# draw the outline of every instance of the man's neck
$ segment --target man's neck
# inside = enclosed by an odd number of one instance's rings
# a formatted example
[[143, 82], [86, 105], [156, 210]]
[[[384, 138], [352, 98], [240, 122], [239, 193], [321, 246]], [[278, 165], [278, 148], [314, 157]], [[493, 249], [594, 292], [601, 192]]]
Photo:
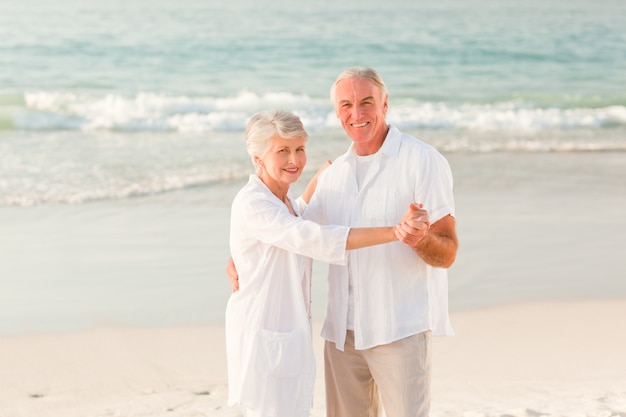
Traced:
[[388, 124], [386, 128], [382, 134], [373, 140], [363, 143], [354, 143], [354, 148], [358, 156], [365, 156], [374, 154], [378, 152], [381, 148], [388, 134], [390, 127]]

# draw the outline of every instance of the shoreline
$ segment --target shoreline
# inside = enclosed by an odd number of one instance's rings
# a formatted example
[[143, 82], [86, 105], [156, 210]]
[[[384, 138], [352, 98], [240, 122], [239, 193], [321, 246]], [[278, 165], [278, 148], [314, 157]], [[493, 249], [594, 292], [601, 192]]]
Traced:
[[[239, 187], [236, 180], [225, 184], [142, 198], [63, 206], [59, 205], [0, 209], [0, 265], [4, 266], [0, 283], [0, 335], [83, 329], [103, 325], [136, 325], [221, 324], [231, 287], [224, 273], [228, 256], [229, 203]], [[626, 204], [626, 152], [607, 153], [521, 153], [446, 153], [455, 178], [455, 199], [460, 248], [455, 264], [449, 269], [450, 312], [530, 301], [562, 301], [592, 298], [626, 297], [624, 258], [626, 222], [622, 212]], [[326, 266], [315, 262], [313, 273], [313, 319], [321, 321], [326, 311]]]

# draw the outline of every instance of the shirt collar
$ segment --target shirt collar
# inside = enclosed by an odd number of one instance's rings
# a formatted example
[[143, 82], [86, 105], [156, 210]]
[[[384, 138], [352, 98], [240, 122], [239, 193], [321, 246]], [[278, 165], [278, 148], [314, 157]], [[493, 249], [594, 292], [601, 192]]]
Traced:
[[[382, 145], [382, 146], [376, 154], [383, 155], [394, 158], [398, 157], [399, 154], [401, 141], [400, 140], [401, 132], [394, 126], [389, 124], [389, 129], [386, 137]], [[357, 155], [355, 149], [354, 143], [351, 143], [348, 152], [351, 160], [356, 160]]]

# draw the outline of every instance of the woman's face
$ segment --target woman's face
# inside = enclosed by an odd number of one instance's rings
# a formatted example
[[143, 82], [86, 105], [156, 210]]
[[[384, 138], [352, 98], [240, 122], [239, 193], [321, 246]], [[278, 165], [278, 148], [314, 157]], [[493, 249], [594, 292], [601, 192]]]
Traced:
[[268, 187], [273, 190], [275, 185], [279, 190], [286, 188], [291, 184], [298, 180], [306, 164], [306, 154], [305, 149], [306, 141], [303, 137], [285, 138], [276, 135], [270, 141], [271, 145], [265, 156], [261, 159], [263, 167], [259, 176]]

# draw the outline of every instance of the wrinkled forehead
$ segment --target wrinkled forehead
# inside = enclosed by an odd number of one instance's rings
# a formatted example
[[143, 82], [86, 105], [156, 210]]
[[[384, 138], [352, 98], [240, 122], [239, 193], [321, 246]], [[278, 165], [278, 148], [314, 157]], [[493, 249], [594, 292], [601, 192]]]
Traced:
[[377, 99], [382, 99], [382, 90], [378, 85], [368, 78], [358, 78], [348, 78], [338, 81], [335, 88], [335, 98], [336, 102], [348, 101], [349, 102], [357, 102], [370, 97]]

